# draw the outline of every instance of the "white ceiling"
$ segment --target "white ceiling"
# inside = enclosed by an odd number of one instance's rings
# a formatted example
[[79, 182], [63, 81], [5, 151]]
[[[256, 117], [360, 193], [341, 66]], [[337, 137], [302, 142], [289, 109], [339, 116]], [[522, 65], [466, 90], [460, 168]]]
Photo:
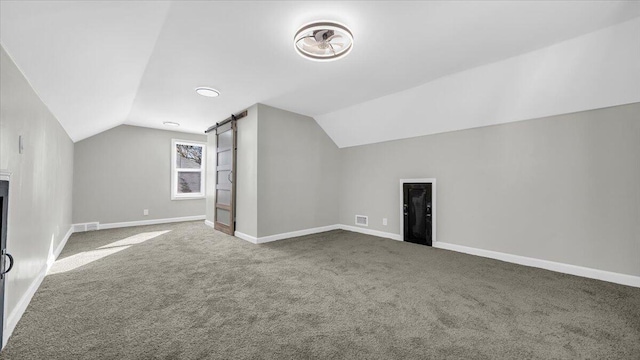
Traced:
[[[258, 102], [311, 116], [322, 115], [423, 84], [447, 75], [521, 54], [640, 16], [640, 3], [620, 1], [534, 1], [324, 2], [275, 2], [139, 1], [70, 2], [2, 1], [0, 8], [0, 41], [73, 140], [77, 141], [123, 123], [162, 128], [162, 121], [179, 121], [182, 131], [201, 132], [214, 123]], [[354, 35], [354, 50], [346, 58], [330, 63], [306, 61], [294, 51], [292, 39], [298, 27], [319, 18], [339, 21], [350, 27]], [[223, 94], [215, 99], [195, 95], [196, 86], [212, 86]]]
[[640, 17], [637, 18], [524, 54], [452, 74], [406, 90], [374, 99], [326, 114], [314, 117], [318, 123], [340, 148], [506, 123], [640, 102]]
[[113, 2], [1, 1], [0, 6], [0, 42], [34, 88], [74, 141], [90, 136], [125, 122], [132, 106], [142, 75], [152, 53], [156, 39], [169, 7], [169, 3], [155, 2]]

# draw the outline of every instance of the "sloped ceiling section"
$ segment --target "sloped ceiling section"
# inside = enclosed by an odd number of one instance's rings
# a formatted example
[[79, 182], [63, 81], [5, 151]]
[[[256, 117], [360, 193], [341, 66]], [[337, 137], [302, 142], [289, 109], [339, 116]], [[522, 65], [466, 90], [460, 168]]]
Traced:
[[169, 8], [169, 3], [161, 1], [138, 2], [116, 1], [70, 1], [66, 2], [50, 1], [1, 1], [0, 6], [0, 42], [24, 74], [40, 97], [60, 122], [72, 140], [76, 141], [124, 123], [129, 113], [144, 71]]
[[314, 118], [340, 148], [524, 120], [619, 105], [640, 102], [640, 17], [626, 22], [542, 49], [512, 58], [447, 76], [417, 87], [366, 102]]
[[[435, 130], [424, 127], [427, 122], [398, 123], [407, 127], [404, 132], [386, 128], [373, 114], [385, 108], [385, 119], [400, 114], [394, 103], [378, 103], [376, 99], [424, 85], [433, 87], [429, 96], [443, 93], [441, 78], [533, 51], [640, 16], [640, 2], [618, 1], [428, 1], [421, 2], [373, 1], [171, 1], [1, 1], [0, 6], [0, 42], [75, 142], [122, 123], [163, 129], [163, 121], [180, 122], [180, 131], [202, 133], [208, 126], [256, 103], [261, 103], [316, 118], [338, 145], [346, 146], [425, 133]], [[306, 22], [324, 19], [339, 21], [350, 27], [355, 38], [353, 51], [346, 58], [330, 63], [311, 62], [300, 57], [293, 48], [292, 39], [297, 29]], [[199, 86], [212, 86], [223, 94], [215, 99], [200, 97], [193, 90]], [[427, 100], [420, 96], [410, 107], [423, 107]], [[372, 134], [362, 136], [362, 128], [376, 128]], [[460, 122], [453, 127], [460, 128], [477, 124]], [[453, 116], [446, 121], [456, 123], [461, 116]], [[363, 112], [353, 112], [361, 108], [371, 108]], [[535, 72], [521, 76], [535, 76]]]

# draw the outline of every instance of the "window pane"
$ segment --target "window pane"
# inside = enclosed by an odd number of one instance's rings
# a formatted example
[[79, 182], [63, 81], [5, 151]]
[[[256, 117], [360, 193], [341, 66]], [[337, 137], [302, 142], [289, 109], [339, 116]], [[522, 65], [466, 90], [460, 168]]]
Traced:
[[201, 168], [203, 146], [196, 146], [180, 144], [176, 144], [176, 150], [177, 154], [176, 159], [176, 168]]
[[201, 172], [178, 172], [178, 184], [177, 189], [178, 193], [201, 193]]

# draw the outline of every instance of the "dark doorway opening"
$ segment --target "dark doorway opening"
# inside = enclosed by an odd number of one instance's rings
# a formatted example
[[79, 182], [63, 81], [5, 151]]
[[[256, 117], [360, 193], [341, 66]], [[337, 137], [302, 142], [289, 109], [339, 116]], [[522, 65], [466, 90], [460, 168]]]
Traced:
[[431, 246], [432, 242], [433, 216], [432, 187], [432, 183], [403, 183], [403, 189], [404, 241]]
[[[0, 183], [0, 345], [4, 345], [3, 340], [4, 309], [5, 281], [6, 273], [10, 271], [13, 266], [13, 258], [6, 252], [7, 232], [8, 200], [9, 182], [2, 180]], [[8, 266], [6, 260], [10, 260]]]

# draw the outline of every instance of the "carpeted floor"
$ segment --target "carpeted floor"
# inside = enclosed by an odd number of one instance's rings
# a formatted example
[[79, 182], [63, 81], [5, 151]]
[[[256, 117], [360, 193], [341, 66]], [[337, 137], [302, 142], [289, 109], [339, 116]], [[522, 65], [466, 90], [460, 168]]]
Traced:
[[216, 359], [397, 358], [470, 359], [636, 359], [640, 358], [640, 289], [633, 288], [432, 248], [343, 231], [335, 231], [259, 245], [218, 233], [198, 222], [117, 229], [74, 234], [22, 317], [0, 359]]

